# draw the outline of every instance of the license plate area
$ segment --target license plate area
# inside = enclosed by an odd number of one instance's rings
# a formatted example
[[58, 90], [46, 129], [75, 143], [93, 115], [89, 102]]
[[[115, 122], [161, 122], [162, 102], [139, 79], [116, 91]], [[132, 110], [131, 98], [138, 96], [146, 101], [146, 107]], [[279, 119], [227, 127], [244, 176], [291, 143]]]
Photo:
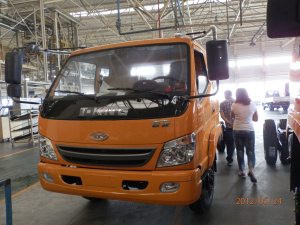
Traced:
[[85, 185], [90, 186], [101, 187], [116, 188], [118, 185], [117, 178], [116, 176], [108, 175], [95, 175], [91, 174], [89, 175], [85, 175]]
[[275, 157], [276, 153], [276, 148], [274, 147], [269, 147], [269, 157]]

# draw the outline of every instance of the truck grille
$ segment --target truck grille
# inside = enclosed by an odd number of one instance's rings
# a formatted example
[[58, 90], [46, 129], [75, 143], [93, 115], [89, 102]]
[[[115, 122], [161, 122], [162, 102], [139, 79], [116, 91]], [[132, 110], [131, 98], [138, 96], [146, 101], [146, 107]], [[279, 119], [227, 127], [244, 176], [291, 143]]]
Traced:
[[131, 167], [142, 166], [149, 162], [154, 153], [157, 148], [133, 148], [129, 149], [125, 148], [96, 148], [84, 147], [62, 146], [56, 146], [58, 151], [62, 158], [68, 162], [78, 164], [94, 166], [122, 167]]

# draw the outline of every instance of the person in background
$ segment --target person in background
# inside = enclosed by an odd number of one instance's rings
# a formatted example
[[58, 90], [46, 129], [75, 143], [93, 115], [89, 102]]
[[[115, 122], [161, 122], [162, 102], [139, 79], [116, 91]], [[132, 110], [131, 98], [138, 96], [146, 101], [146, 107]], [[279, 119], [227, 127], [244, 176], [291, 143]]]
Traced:
[[225, 141], [227, 148], [227, 155], [226, 159], [228, 163], [228, 166], [231, 166], [233, 162], [233, 154], [235, 147], [233, 135], [233, 120], [231, 117], [231, 107], [234, 102], [234, 100], [232, 97], [232, 91], [228, 90], [227, 89], [224, 93], [225, 99], [220, 105], [220, 112], [221, 118], [225, 121], [226, 125]]
[[248, 175], [253, 183], [258, 182], [254, 174], [255, 160], [255, 134], [254, 130], [253, 121], [258, 122], [258, 115], [256, 106], [253, 102], [252, 103], [245, 88], [238, 88], [236, 91], [236, 100], [231, 109], [231, 118], [235, 118], [233, 128], [234, 134], [234, 138], [237, 151], [237, 158], [239, 166], [239, 171], [238, 175], [242, 178], [246, 178], [245, 171], [244, 173], [245, 168], [244, 155], [244, 148], [246, 148], [246, 152], [248, 159], [248, 164], [249, 170]]

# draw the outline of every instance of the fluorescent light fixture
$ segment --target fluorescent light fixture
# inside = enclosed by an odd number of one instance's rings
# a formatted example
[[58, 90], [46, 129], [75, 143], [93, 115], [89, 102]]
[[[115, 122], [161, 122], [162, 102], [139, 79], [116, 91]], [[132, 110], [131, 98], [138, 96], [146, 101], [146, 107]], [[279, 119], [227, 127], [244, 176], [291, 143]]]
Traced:
[[[250, 66], [254, 66], [259, 65], [259, 66], [263, 65], [263, 60], [262, 58], [258, 58], [256, 59], [238, 60], [237, 60], [236, 64], [235, 61], [229, 61], [229, 67], [235, 67], [236, 65], [239, 67]], [[264, 62], [266, 66], [267, 65], [276, 64], [290, 63], [292, 59], [292, 57], [290, 56], [282, 56], [280, 57], [273, 57], [265, 58]]]
[[238, 67], [247, 66], [261, 65], [263, 64], [263, 60], [260, 58], [256, 59], [255, 59], [239, 60], [237, 61], [237, 65]]
[[275, 64], [286, 63], [290, 63], [292, 61], [292, 57], [290, 56], [283, 56], [281, 57], [270, 57], [265, 59], [265, 63], [266, 65]]

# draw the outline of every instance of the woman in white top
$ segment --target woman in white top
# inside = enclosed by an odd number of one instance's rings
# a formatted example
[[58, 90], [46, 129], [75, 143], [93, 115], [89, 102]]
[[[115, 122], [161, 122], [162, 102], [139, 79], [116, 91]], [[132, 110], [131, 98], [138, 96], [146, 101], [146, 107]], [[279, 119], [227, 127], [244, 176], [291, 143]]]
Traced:
[[253, 121], [258, 122], [258, 117], [256, 105], [252, 102], [248, 95], [247, 91], [243, 88], [236, 89], [236, 100], [233, 104], [231, 108], [231, 117], [235, 119], [233, 126], [234, 136], [237, 152], [237, 158], [239, 166], [239, 171], [238, 175], [243, 178], [247, 178], [244, 171], [245, 169], [244, 154], [244, 148], [246, 148], [246, 152], [248, 159], [248, 164], [249, 170], [248, 175], [253, 183], [258, 182], [254, 174], [255, 160], [255, 135], [254, 130]]

